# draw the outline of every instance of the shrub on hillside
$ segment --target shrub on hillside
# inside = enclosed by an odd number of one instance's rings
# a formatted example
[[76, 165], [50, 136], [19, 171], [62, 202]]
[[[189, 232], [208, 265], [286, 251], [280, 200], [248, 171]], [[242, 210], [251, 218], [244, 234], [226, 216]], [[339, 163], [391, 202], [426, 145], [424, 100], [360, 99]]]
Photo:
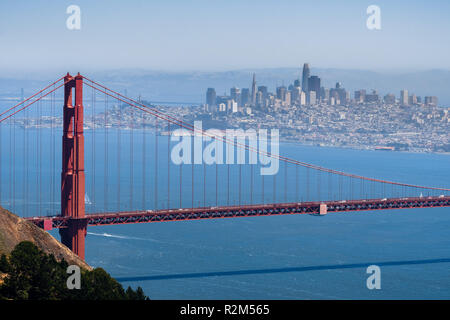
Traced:
[[68, 275], [66, 271], [68, 266], [67, 262], [63, 260], [58, 262], [53, 255], [47, 255], [43, 251], [38, 249], [32, 242], [25, 241], [18, 244], [8, 257], [2, 255], [0, 259], [0, 272], [8, 274], [0, 288], [0, 299], [27, 300], [143, 300], [148, 299], [140, 287], [135, 291], [129, 287], [125, 292], [122, 286], [103, 269], [97, 268], [92, 271], [81, 269], [81, 289], [68, 289], [66, 284]]

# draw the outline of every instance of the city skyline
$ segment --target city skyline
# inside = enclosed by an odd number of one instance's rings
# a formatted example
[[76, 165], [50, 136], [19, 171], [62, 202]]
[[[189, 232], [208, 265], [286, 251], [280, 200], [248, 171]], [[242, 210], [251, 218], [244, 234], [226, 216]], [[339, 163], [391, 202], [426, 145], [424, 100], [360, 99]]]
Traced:
[[309, 63], [304, 63], [299, 76], [287, 88], [284, 84], [275, 87], [274, 93], [268, 91], [267, 85], [259, 85], [256, 90], [256, 74], [253, 72], [251, 90], [251, 97], [249, 88], [240, 88], [233, 86], [230, 90], [230, 94], [218, 95], [214, 87], [209, 87], [206, 92], [205, 108], [211, 112], [240, 112], [246, 114], [252, 114], [252, 108], [261, 109], [279, 108], [284, 106], [309, 105], [324, 104], [332, 105], [372, 104], [398, 104], [402, 106], [419, 105], [428, 105], [438, 106], [438, 96], [424, 96], [423, 99], [407, 89], [401, 89], [398, 100], [393, 92], [388, 92], [383, 96], [379, 93], [378, 89], [371, 89], [370, 91], [366, 89], [361, 89], [355, 90], [353, 94], [344, 88], [341, 82], [338, 79], [334, 87], [329, 87], [321, 86], [321, 78], [316, 75], [311, 74]]
[[[89, 73], [90, 77], [95, 77], [109, 83], [115, 83], [121, 92], [127, 92], [130, 96], [143, 98], [157, 103], [200, 104], [206, 103], [205, 96], [207, 87], [214, 87], [219, 95], [228, 95], [230, 87], [249, 88], [252, 75], [256, 72], [258, 79], [258, 86], [263, 85], [271, 91], [276, 91], [277, 87], [291, 83], [295, 78], [301, 83], [302, 63], [298, 63], [296, 68], [258, 69], [246, 69], [223, 72], [171, 72], [140, 70], [113, 70]], [[406, 89], [417, 96], [438, 96], [440, 107], [450, 106], [450, 96], [447, 90], [447, 85], [450, 81], [450, 71], [438, 70], [433, 70], [421, 72], [395, 73], [379, 73], [371, 71], [362, 71], [347, 69], [324, 69], [312, 64], [312, 74], [318, 76], [322, 87], [334, 88], [338, 79], [351, 93], [364, 89], [368, 95], [375, 89], [381, 96], [394, 93], [396, 97], [400, 91]], [[37, 89], [49, 78], [61, 74], [45, 73], [37, 78], [30, 73], [24, 74], [16, 73], [15, 77], [10, 77], [4, 74], [0, 78], [0, 100], [19, 99], [22, 93], [17, 88], [23, 88], [26, 96], [30, 90]]]

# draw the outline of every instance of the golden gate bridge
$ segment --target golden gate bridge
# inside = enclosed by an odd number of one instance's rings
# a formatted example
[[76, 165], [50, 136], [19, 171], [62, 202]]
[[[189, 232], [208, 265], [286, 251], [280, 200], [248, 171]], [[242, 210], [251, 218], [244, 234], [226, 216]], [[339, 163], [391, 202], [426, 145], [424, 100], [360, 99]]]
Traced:
[[[0, 113], [0, 204], [14, 211], [18, 208], [18, 194], [21, 190], [22, 217], [46, 230], [59, 229], [62, 242], [84, 260], [86, 230], [88, 226], [262, 216], [296, 214], [322, 215], [341, 212], [444, 207], [450, 206], [450, 188], [417, 185], [367, 177], [327, 168], [255, 148], [252, 144], [212, 134], [166, 112], [128, 97], [80, 74], [72, 76], [68, 73], [29, 97]], [[170, 163], [171, 132], [181, 128], [198, 135], [227, 144], [244, 151], [266, 157], [275, 158], [283, 164], [280, 174], [267, 177], [255, 175], [253, 165], [220, 165], [216, 162], [210, 169], [204, 164], [180, 164], [176, 169]], [[62, 121], [61, 168], [60, 186], [56, 181], [56, 151], [55, 138], [59, 112], [54, 95], [61, 87], [64, 91], [64, 100]], [[85, 157], [85, 122], [90, 119], [90, 160]], [[125, 140], [121, 133], [121, 121], [130, 123], [129, 140]], [[47, 212], [43, 213], [43, 193], [50, 193], [52, 200]], [[86, 114], [84, 105], [89, 98], [83, 97], [83, 88], [90, 89], [90, 114]], [[96, 113], [97, 95], [103, 96], [104, 106], [103, 113]], [[27, 132], [20, 138], [14, 133], [18, 122]], [[95, 196], [100, 177], [103, 181], [102, 188], [103, 200]], [[31, 122], [29, 115], [30, 106], [37, 106], [37, 117]], [[45, 125], [50, 126], [51, 138], [43, 138], [41, 132]], [[120, 106], [130, 107], [132, 117], [128, 121]], [[43, 101], [50, 102], [50, 114], [44, 115]], [[95, 122], [101, 120], [103, 131], [97, 129]], [[120, 200], [128, 190], [128, 203]], [[90, 189], [92, 196], [88, 202], [86, 188]], [[152, 138], [147, 137], [149, 126], [154, 134]], [[55, 199], [59, 190], [61, 207]], [[112, 120], [112, 113], [116, 113], [118, 123]], [[10, 198], [8, 202], [1, 201], [5, 194]], [[44, 162], [43, 153], [50, 153], [49, 157]], [[96, 163], [101, 151], [102, 164]], [[111, 111], [110, 103], [120, 107]], [[136, 188], [141, 194], [140, 200], [135, 195]], [[149, 139], [153, 139], [151, 149], [147, 145]], [[39, 204], [30, 209], [32, 200]], [[90, 167], [92, 172], [86, 171], [86, 162]], [[168, 202], [161, 206], [161, 198]], [[30, 184], [35, 184], [34, 189], [30, 191]], [[18, 156], [19, 148], [24, 156]], [[124, 180], [124, 168], [128, 171]], [[100, 133], [103, 139], [95, 138]], [[120, 130], [111, 132], [115, 127]]]

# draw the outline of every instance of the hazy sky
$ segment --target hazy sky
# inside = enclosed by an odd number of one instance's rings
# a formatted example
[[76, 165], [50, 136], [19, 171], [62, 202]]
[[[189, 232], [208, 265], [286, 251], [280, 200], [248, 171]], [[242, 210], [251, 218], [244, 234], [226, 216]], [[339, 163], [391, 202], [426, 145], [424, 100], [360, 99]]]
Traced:
[[[39, 0], [27, 1], [1, 0], [0, 5], [0, 73], [21, 72], [25, 70], [91, 70], [115, 68], [141, 68], [180, 71], [187, 70], [222, 70], [246, 68], [289, 67], [301, 66], [306, 60], [316, 67], [370, 69], [374, 70], [450, 68], [450, 1], [342, 0], [338, 1], [262, 0], [159, 0], [126, 0], [121, 1], [103, 0], [63, 1]], [[371, 31], [366, 28], [366, 9], [371, 3], [381, 7], [381, 31]], [[66, 28], [67, 8], [71, 3], [81, 7], [81, 31], [71, 31]]]

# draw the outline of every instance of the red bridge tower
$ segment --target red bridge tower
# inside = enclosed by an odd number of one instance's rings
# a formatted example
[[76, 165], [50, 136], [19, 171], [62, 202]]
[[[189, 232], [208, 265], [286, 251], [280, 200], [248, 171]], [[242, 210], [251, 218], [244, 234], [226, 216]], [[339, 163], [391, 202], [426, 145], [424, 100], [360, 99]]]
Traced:
[[[64, 79], [65, 83], [63, 123], [62, 152], [61, 198], [61, 216], [70, 217], [67, 228], [60, 229], [61, 241], [82, 259], [84, 260], [85, 256], [85, 240], [87, 225], [87, 219], [85, 216], [85, 183], [84, 160], [83, 112], [83, 77], [79, 74], [73, 78], [68, 72]], [[73, 104], [73, 99], [72, 92], [74, 87], [75, 91], [75, 104]]]

